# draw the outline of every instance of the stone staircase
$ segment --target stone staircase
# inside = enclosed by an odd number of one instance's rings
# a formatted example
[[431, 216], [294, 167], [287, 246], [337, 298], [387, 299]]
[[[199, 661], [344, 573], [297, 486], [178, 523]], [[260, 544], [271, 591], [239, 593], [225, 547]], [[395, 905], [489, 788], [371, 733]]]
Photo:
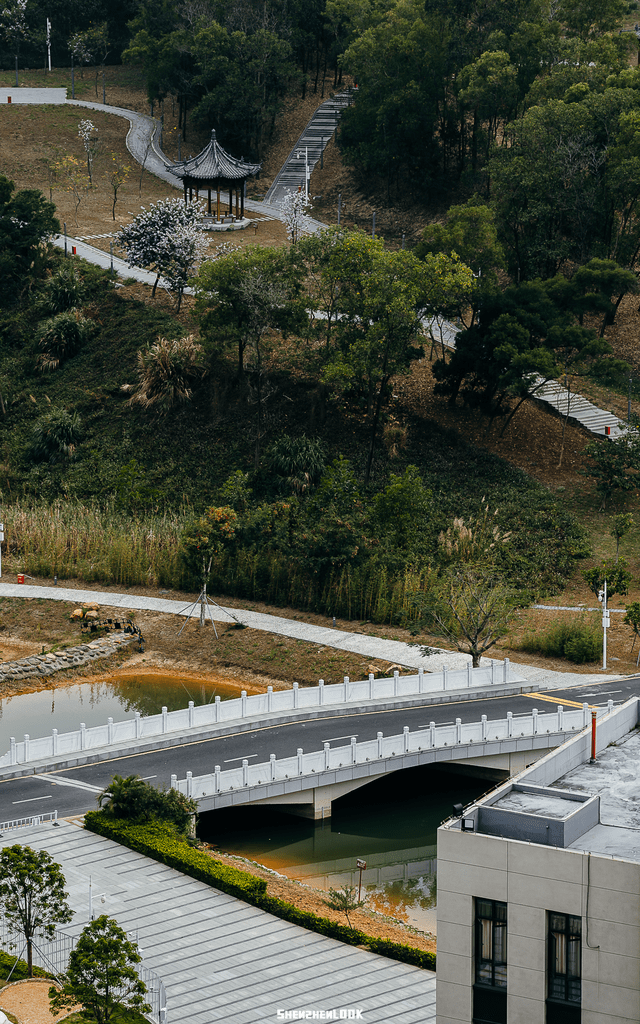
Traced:
[[352, 102], [353, 94], [349, 91], [344, 91], [333, 96], [318, 107], [291, 151], [286, 161], [266, 194], [265, 203], [279, 206], [288, 191], [305, 187], [305, 151], [308, 158], [309, 175], [320, 159], [338, 124], [343, 110]]

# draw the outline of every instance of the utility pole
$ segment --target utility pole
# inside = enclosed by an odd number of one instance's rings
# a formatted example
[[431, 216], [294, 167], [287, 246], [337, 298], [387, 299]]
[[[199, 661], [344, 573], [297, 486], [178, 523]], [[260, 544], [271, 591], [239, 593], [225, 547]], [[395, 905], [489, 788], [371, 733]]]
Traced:
[[51, 58], [51, 22], [47, 16], [46, 25], [46, 36], [48, 59], [48, 70], [50, 73], [52, 69]]

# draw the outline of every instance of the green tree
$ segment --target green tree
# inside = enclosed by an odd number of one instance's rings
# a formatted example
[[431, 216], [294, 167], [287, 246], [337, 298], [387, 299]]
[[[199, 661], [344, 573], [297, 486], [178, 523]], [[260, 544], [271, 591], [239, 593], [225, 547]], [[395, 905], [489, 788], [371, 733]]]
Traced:
[[628, 0], [561, 0], [556, 9], [556, 16], [569, 32], [584, 40], [600, 36], [614, 31], [620, 26], [624, 17], [629, 11], [630, 6]]
[[356, 897], [356, 888], [345, 884], [342, 888], [338, 889], [331, 887], [329, 889], [329, 899], [324, 901], [327, 906], [332, 909], [345, 915], [349, 928], [354, 929], [349, 915], [354, 911], [363, 906], [364, 901], [358, 901]]
[[437, 635], [441, 635], [457, 650], [471, 655], [473, 667], [479, 667], [481, 656], [506, 635], [514, 615], [517, 603], [513, 590], [501, 580], [489, 566], [484, 570], [478, 566], [467, 565], [453, 568], [442, 576], [439, 584], [421, 597], [419, 604], [425, 615], [425, 626]]
[[34, 190], [23, 190], [16, 192], [14, 184], [7, 178], [0, 175], [0, 306], [11, 306], [17, 303], [20, 299], [47, 270], [50, 258], [49, 243], [52, 237], [60, 231], [60, 225], [55, 216], [55, 206], [44, 198], [41, 192]]
[[[632, 602], [627, 605], [626, 612], [623, 622], [631, 627], [633, 633], [632, 652], [636, 638], [640, 638], [640, 602]], [[640, 661], [640, 650], [637, 661]]]
[[584, 453], [589, 460], [583, 472], [595, 480], [596, 488], [602, 499], [601, 510], [605, 508], [616, 492], [626, 492], [634, 490], [638, 485], [637, 471], [640, 467], [640, 444], [635, 433], [627, 432], [616, 438], [608, 438], [591, 442], [585, 446]]
[[151, 1013], [151, 1007], [145, 1000], [147, 988], [138, 975], [137, 966], [142, 960], [136, 944], [128, 939], [125, 931], [112, 919], [103, 914], [84, 928], [70, 956], [64, 983], [61, 989], [49, 988], [50, 1010], [57, 1013], [79, 1004], [82, 1008], [81, 1015], [84, 1020], [101, 1024], [108, 1024], [129, 1020], [133, 1015]]
[[604, 560], [598, 565], [581, 573], [591, 590], [597, 598], [603, 589], [606, 579], [607, 585], [607, 594], [608, 600], [617, 594], [625, 596], [632, 581], [632, 577], [625, 560], [616, 558], [615, 562], [611, 560]]
[[237, 370], [239, 378], [244, 377], [246, 352], [253, 349], [258, 362], [262, 362], [264, 334], [271, 329], [277, 329], [285, 333], [299, 325], [301, 309], [297, 301], [300, 287], [300, 273], [288, 251], [252, 245], [232, 252], [218, 259], [203, 263], [196, 279], [197, 305], [202, 337], [213, 347], [223, 348], [230, 344], [237, 348]]
[[497, 270], [505, 268], [505, 254], [498, 238], [494, 212], [490, 207], [475, 196], [464, 204], [450, 207], [447, 212], [445, 225], [433, 222], [424, 229], [422, 239], [413, 251], [421, 258], [427, 253], [445, 253], [451, 256], [455, 254], [460, 260], [472, 269], [475, 275], [480, 276], [481, 282], [495, 283]]
[[618, 562], [619, 556], [619, 548], [621, 539], [628, 534], [634, 525], [634, 521], [632, 513], [627, 512], [616, 515], [612, 517], [610, 531], [616, 542], [616, 562]]
[[37, 852], [27, 846], [14, 845], [0, 850], [0, 903], [3, 908], [5, 918], [21, 932], [25, 939], [29, 977], [33, 977], [33, 944], [36, 933], [41, 930], [47, 938], [53, 938], [56, 926], [70, 922], [73, 915], [68, 905], [64, 877], [60, 867], [45, 850]]
[[306, 494], [315, 487], [326, 465], [326, 449], [324, 444], [319, 438], [310, 438], [303, 434], [297, 437], [285, 435], [273, 442], [268, 451], [268, 468], [278, 475], [292, 492], [298, 495]]
[[422, 354], [421, 341], [425, 314], [441, 312], [444, 307], [463, 302], [470, 295], [473, 279], [471, 270], [452, 256], [426, 253], [422, 261], [408, 251], [388, 252], [377, 242], [365, 242], [361, 232], [345, 232], [341, 238], [331, 235], [333, 243], [318, 253], [326, 262], [320, 269], [324, 295], [330, 300], [334, 324], [331, 346], [322, 375], [324, 381], [343, 393], [355, 393], [365, 404], [370, 426], [369, 444], [364, 476], [365, 484], [369, 482], [381, 417], [390, 397], [392, 377], [409, 373], [412, 361]]

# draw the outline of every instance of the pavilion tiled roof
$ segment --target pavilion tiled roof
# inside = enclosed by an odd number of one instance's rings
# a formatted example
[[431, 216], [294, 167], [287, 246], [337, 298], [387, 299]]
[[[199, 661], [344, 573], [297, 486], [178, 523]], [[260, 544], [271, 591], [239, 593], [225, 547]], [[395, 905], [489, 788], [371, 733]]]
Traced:
[[196, 156], [173, 164], [167, 169], [182, 180], [186, 178], [205, 181], [210, 180], [240, 180], [259, 172], [262, 164], [250, 164], [229, 155], [219, 144], [216, 139], [216, 133], [214, 129], [211, 133], [211, 139], [202, 151]]

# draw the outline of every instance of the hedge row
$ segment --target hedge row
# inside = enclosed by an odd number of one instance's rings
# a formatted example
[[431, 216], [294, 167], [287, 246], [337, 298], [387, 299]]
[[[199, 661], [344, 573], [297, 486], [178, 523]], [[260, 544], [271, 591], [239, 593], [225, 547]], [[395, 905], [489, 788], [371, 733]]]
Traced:
[[159, 861], [237, 898], [257, 904], [266, 892], [266, 882], [243, 871], [224, 865], [190, 846], [169, 823], [157, 824], [137, 824], [127, 820], [113, 818], [100, 811], [86, 812], [84, 819], [86, 828]]
[[202, 852], [196, 850], [177, 834], [170, 824], [136, 824], [125, 820], [112, 818], [100, 810], [85, 813], [84, 821], [86, 828], [159, 861], [276, 916], [310, 930], [352, 945], [365, 946], [373, 952], [391, 959], [429, 970], [435, 970], [436, 958], [434, 953], [384, 939], [377, 939], [359, 931], [307, 911], [300, 910], [291, 904], [267, 895], [267, 882], [257, 878], [247, 872], [224, 865]]

